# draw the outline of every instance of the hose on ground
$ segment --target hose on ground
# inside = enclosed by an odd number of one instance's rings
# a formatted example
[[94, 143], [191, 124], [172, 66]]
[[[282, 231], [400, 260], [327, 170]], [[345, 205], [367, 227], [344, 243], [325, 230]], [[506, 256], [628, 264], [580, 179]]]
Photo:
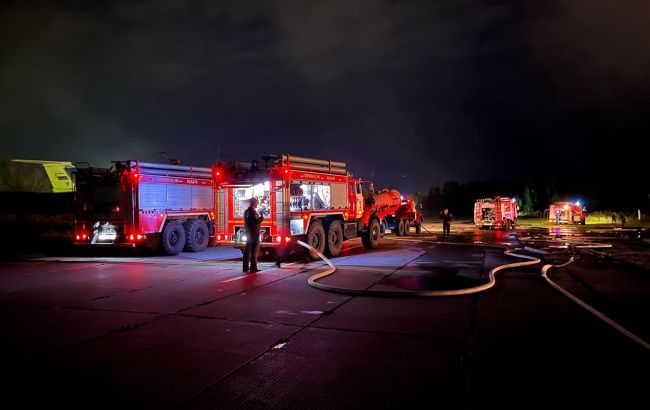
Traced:
[[567, 262], [558, 265], [548, 264], [543, 266], [541, 270], [541, 275], [548, 284], [568, 298], [591, 313], [604, 322], [635, 342], [639, 344], [646, 349], [650, 349], [650, 344], [626, 329], [599, 311], [567, 291], [551, 280], [547, 275], [549, 270], [555, 268], [562, 268], [569, 265], [577, 259], [575, 257], [571, 257]]
[[[319, 280], [332, 274], [336, 271], [336, 267], [330, 260], [317, 250], [302, 241], [296, 241], [302, 246], [322, 259], [329, 267], [325, 271], [315, 274], [308, 278], [308, 284], [314, 288], [326, 291], [356, 296], [404, 297], [434, 297], [466, 295], [484, 291], [493, 287], [496, 283], [495, 274], [500, 271], [512, 268], [534, 265], [541, 262], [540, 258], [515, 253], [516, 249], [511, 249], [504, 252], [507, 255], [522, 259], [525, 259], [525, 261], [506, 264], [498, 266], [490, 270], [488, 274], [489, 278], [488, 282], [477, 286], [451, 290], [409, 291], [366, 290], [352, 289], [339, 287], [318, 283]], [[443, 242], [439, 242], [451, 245], [473, 245], [471, 244], [458, 244]], [[505, 249], [501, 247], [492, 247], [494, 248]]]

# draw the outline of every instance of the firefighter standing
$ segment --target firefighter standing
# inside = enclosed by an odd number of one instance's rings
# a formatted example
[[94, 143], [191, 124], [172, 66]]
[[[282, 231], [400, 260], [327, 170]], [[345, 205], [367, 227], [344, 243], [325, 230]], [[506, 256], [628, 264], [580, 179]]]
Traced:
[[443, 238], [446, 237], [450, 237], [450, 230], [451, 222], [453, 218], [452, 214], [450, 213], [449, 212], [448, 208], [443, 208], [445, 209], [441, 212], [440, 217], [442, 219], [443, 223]]
[[255, 197], [250, 200], [250, 204], [244, 213], [244, 220], [246, 236], [246, 245], [243, 257], [243, 272], [249, 272], [249, 261], [250, 263], [250, 273], [254, 273], [259, 271], [257, 264], [257, 255], [259, 251], [259, 244], [260, 226], [264, 218], [256, 210], [259, 200]]

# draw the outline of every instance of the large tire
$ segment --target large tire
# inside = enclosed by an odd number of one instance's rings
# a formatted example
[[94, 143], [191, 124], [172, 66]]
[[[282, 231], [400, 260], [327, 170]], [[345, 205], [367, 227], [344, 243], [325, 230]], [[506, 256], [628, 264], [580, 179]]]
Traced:
[[408, 236], [410, 232], [410, 223], [408, 220], [404, 220], [404, 227], [403, 234], [404, 236]]
[[162, 233], [161, 242], [164, 252], [168, 255], [177, 255], [183, 250], [186, 240], [185, 230], [180, 222], [174, 220], [167, 223]]
[[377, 248], [379, 244], [379, 240], [381, 236], [381, 232], [379, 222], [377, 219], [372, 219], [370, 223], [368, 231], [362, 236], [362, 243], [366, 249], [373, 249]]
[[201, 219], [189, 219], [184, 225], [186, 237], [185, 250], [193, 252], [200, 252], [207, 249], [209, 240], [209, 231], [206, 222]]
[[[323, 253], [326, 245], [326, 238], [324, 229], [320, 221], [315, 221], [311, 223], [311, 224], [307, 234], [307, 243], [315, 249], [322, 253]], [[309, 255], [311, 259], [318, 259], [319, 257], [311, 252], [308, 251], [308, 255]]]
[[343, 239], [343, 231], [340, 222], [336, 220], [331, 223], [327, 232], [327, 243], [326, 252], [328, 256], [334, 257], [339, 255], [341, 251], [342, 247]]
[[398, 220], [396, 223], [395, 228], [395, 234], [398, 236], [402, 236], [404, 231], [403, 221], [402, 220]]
[[421, 229], [422, 229], [421, 223], [419, 223], [415, 225], [415, 232], [416, 234], [420, 234], [421, 233]]

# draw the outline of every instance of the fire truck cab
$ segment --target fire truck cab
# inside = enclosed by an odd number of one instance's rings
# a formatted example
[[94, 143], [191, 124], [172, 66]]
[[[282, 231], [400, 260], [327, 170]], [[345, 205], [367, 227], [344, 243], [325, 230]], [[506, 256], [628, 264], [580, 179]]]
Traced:
[[213, 168], [217, 212], [215, 216], [215, 239], [217, 244], [234, 246], [243, 249], [246, 241], [243, 216], [251, 198], [255, 197], [259, 199], [258, 212], [265, 217], [261, 225], [260, 244], [263, 251], [283, 252], [295, 249], [295, 240], [300, 239], [319, 251], [334, 257], [340, 254], [344, 240], [362, 236], [365, 247], [376, 247], [381, 234], [377, 220], [369, 227], [361, 222], [364, 209], [364, 196], [367, 192], [367, 184], [351, 175], [346, 169], [346, 163], [283, 154], [263, 156], [264, 167], [256, 160], [249, 163], [216, 164]]
[[175, 255], [184, 250], [198, 252], [206, 249], [212, 229], [214, 209], [212, 170], [208, 168], [132, 161], [114, 161], [112, 168], [76, 168], [76, 207], [74, 243], [78, 245], [98, 245], [161, 248], [167, 255]]
[[475, 204], [474, 209], [474, 223], [479, 228], [488, 228], [508, 230], [515, 228], [517, 221], [517, 204], [515, 200], [507, 197], [496, 196], [495, 198], [478, 199]]
[[574, 203], [568, 202], [555, 202], [549, 205], [549, 223], [557, 225], [562, 224], [586, 224], [586, 209], [581, 206], [579, 202]]

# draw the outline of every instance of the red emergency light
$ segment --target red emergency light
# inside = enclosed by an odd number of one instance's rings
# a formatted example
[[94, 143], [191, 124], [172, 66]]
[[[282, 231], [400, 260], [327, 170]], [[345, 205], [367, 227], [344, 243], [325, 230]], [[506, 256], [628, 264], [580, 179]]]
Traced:
[[131, 234], [128, 236], [128, 240], [132, 242], [138, 241], [136, 242], [142, 241], [146, 239], [146, 235], [139, 233], [135, 233], [137, 234]]

